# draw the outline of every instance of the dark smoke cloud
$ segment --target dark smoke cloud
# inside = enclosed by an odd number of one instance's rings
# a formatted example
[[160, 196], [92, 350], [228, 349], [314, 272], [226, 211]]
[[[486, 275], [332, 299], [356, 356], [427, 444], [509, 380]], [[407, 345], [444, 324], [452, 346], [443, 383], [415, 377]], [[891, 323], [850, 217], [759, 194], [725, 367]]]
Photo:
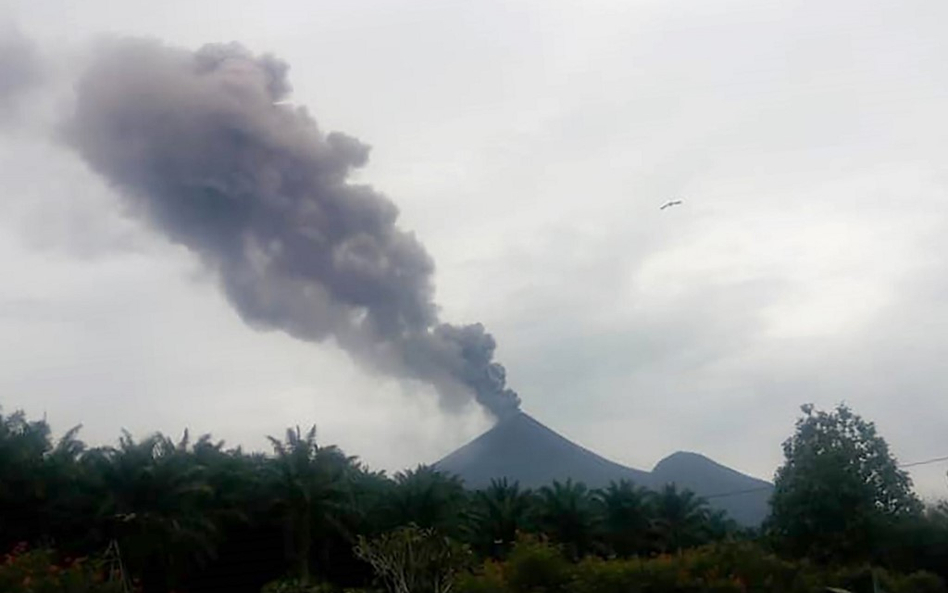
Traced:
[[132, 212], [196, 254], [219, 275], [224, 292], [246, 322], [263, 329], [278, 329], [305, 340], [319, 341], [332, 337], [357, 359], [373, 369], [434, 384], [448, 408], [461, 405], [472, 397], [498, 417], [518, 409], [519, 397], [505, 386], [504, 368], [492, 360], [496, 343], [480, 324], [457, 326], [441, 323], [433, 299], [433, 261], [415, 236], [396, 227], [398, 211], [393, 203], [370, 187], [346, 182], [351, 170], [367, 163], [369, 146], [339, 132], [324, 133], [304, 108], [287, 105], [287, 65], [271, 56], [254, 56], [238, 44], [208, 45], [195, 52], [169, 48], [151, 41], [123, 40], [102, 45], [77, 87], [77, 108], [66, 129], [70, 142], [93, 168], [119, 188]]
[[42, 78], [42, 67], [41, 60], [34, 44], [17, 30], [11, 27], [0, 26], [0, 119], [9, 118], [15, 106], [15, 101], [26, 91], [40, 83]]

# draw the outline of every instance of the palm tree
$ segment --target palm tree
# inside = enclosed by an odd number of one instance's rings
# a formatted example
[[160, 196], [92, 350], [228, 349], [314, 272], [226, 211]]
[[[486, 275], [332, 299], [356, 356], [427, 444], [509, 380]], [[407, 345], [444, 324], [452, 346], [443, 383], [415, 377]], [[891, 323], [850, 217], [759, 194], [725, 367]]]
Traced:
[[606, 542], [615, 555], [626, 557], [643, 552], [646, 548], [648, 531], [652, 520], [653, 511], [650, 494], [647, 489], [635, 486], [631, 481], [623, 480], [619, 482], [611, 482], [607, 488], [596, 493], [596, 500]]
[[160, 434], [155, 434], [137, 443], [128, 432], [124, 432], [118, 447], [93, 450], [87, 457], [87, 469], [97, 474], [102, 490], [102, 498], [98, 513], [109, 536], [117, 541], [125, 560], [142, 575], [144, 591], [166, 591], [190, 564], [206, 562], [215, 553], [216, 526], [207, 513], [211, 492], [204, 478], [203, 468], [195, 463], [189, 449], [189, 440], [187, 432], [178, 444]]
[[20, 541], [30, 541], [36, 537], [41, 520], [39, 510], [42, 494], [42, 481], [38, 479], [42, 472], [43, 458], [51, 449], [50, 430], [45, 421], [29, 421], [21, 410], [5, 416], [0, 412], [0, 507], [3, 511], [0, 515], [0, 544], [4, 549]]
[[690, 490], [679, 490], [675, 484], [667, 484], [653, 496], [655, 513], [652, 527], [658, 541], [659, 548], [662, 552], [679, 551], [683, 548], [698, 543], [701, 539], [708, 513], [707, 502]]
[[275, 470], [274, 483], [277, 505], [283, 511], [287, 553], [299, 578], [306, 583], [310, 578], [310, 562], [314, 528], [319, 534], [336, 528], [336, 517], [342, 513], [348, 499], [346, 483], [353, 459], [345, 456], [336, 446], [319, 447], [316, 441], [316, 427], [314, 426], [303, 436], [299, 428], [287, 429], [284, 441], [268, 436], [275, 454]]
[[444, 473], [431, 466], [420, 465], [414, 469], [397, 473], [394, 478], [394, 486], [387, 506], [391, 523], [388, 528], [404, 526], [413, 524], [421, 528], [435, 529], [447, 535], [457, 535], [462, 526], [463, 513], [466, 501], [466, 493], [460, 479], [456, 476]]
[[708, 511], [704, 522], [703, 537], [709, 541], [724, 541], [739, 536], [741, 531], [740, 525], [733, 519], [722, 509]]
[[87, 451], [86, 446], [77, 436], [81, 426], [76, 426], [68, 431], [45, 456], [42, 471], [44, 508], [43, 533], [61, 550], [79, 553], [82, 549], [106, 547], [102, 532], [90, 528], [89, 519], [95, 516], [102, 499], [101, 495], [82, 462], [83, 457]]
[[540, 490], [539, 509], [538, 517], [541, 528], [555, 540], [565, 546], [567, 551], [572, 558], [579, 558], [591, 549], [597, 525], [594, 509], [594, 499], [589, 489], [583, 484], [568, 480], [564, 483], [556, 481], [550, 486], [545, 486]]
[[351, 533], [356, 533], [364, 536], [377, 535], [391, 528], [390, 511], [396, 486], [395, 482], [388, 477], [384, 471], [374, 471], [363, 465], [359, 464], [354, 469], [352, 483], [352, 505], [347, 516], [347, 525]]
[[483, 549], [490, 550], [491, 556], [502, 557], [516, 540], [517, 533], [527, 528], [533, 506], [533, 495], [528, 491], [521, 491], [517, 482], [511, 484], [505, 479], [493, 480], [488, 488], [478, 491], [475, 495], [471, 523], [473, 539], [479, 543]]

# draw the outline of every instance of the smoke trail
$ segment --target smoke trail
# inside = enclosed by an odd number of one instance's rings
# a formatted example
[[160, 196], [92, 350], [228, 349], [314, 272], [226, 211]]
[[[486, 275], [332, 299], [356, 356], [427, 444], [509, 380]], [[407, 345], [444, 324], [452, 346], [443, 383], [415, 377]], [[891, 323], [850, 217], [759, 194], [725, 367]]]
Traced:
[[286, 64], [270, 56], [254, 56], [238, 44], [208, 45], [195, 52], [169, 48], [152, 41], [124, 40], [102, 45], [77, 87], [77, 107], [67, 126], [68, 138], [88, 164], [119, 188], [132, 212], [195, 253], [218, 274], [227, 297], [246, 322], [262, 329], [278, 329], [305, 340], [319, 341], [332, 337], [359, 361], [378, 371], [430, 382], [438, 389], [444, 406], [456, 407], [473, 397], [496, 416], [501, 417], [519, 408], [519, 397], [505, 386], [504, 368], [493, 360], [495, 342], [480, 324], [457, 326], [441, 323], [432, 296], [433, 261], [415, 236], [396, 227], [397, 206], [370, 187], [346, 183], [350, 171], [367, 163], [369, 148], [356, 139], [338, 132], [324, 133], [305, 109], [282, 103], [289, 92]]

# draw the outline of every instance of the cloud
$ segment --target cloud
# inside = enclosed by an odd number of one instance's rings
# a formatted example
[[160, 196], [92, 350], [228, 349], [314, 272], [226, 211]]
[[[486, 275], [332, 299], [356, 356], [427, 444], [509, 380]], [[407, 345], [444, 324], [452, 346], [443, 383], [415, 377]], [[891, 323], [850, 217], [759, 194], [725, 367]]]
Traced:
[[[813, 402], [826, 408], [844, 400], [878, 425], [903, 463], [939, 456], [946, 446], [934, 422], [947, 411], [939, 394], [948, 377], [937, 360], [945, 347], [943, 324], [948, 277], [941, 256], [948, 217], [948, 190], [935, 172], [917, 163], [871, 167], [829, 180], [812, 179], [809, 189], [788, 189], [784, 209], [776, 197], [758, 202], [737, 197], [718, 197], [712, 205], [697, 195], [670, 216], [644, 213], [634, 224], [661, 229], [644, 241], [628, 236], [627, 221], [600, 221], [596, 234], [576, 243], [569, 258], [556, 249], [569, 235], [551, 232], [547, 249], [535, 248], [523, 269], [537, 270], [522, 280], [528, 288], [495, 296], [509, 308], [490, 319], [502, 335], [518, 336], [503, 353], [512, 367], [512, 379], [529, 387], [524, 393], [528, 409], [595, 450], [635, 466], [647, 468], [664, 455], [679, 449], [696, 450], [766, 479], [781, 460], [780, 442], [790, 434], [800, 403]], [[944, 468], [916, 469], [923, 494], [943, 491]], [[533, 400], [544, 402], [536, 411], [528, 405]], [[485, 265], [488, 274], [501, 264]]]
[[[683, 11], [660, 3], [599, 4], [581, 9], [529, 2], [514, 15], [489, 3], [460, 10], [420, 0], [408, 11], [354, 9], [351, 3], [330, 3], [316, 13], [291, 1], [228, 12], [241, 17], [221, 20], [219, 7], [185, 11], [166, 3], [94, 4], [68, 24], [45, 16], [67, 5], [25, 4], [22, 22], [45, 39], [84, 39], [104, 30], [135, 32], [193, 48], [213, 37], [274, 49], [293, 64], [294, 97], [320, 117], [373, 142], [372, 159], [349, 177], [398, 197], [400, 227], [413, 229], [435, 259], [440, 319], [481, 319], [498, 338], [497, 350], [531, 414], [609, 457], [644, 468], [675, 449], [694, 449], [735, 467], [768, 478], [781, 459], [780, 442], [790, 434], [800, 404], [810, 401], [826, 408], [844, 399], [878, 426], [903, 462], [947, 454], [943, 418], [945, 285], [947, 177], [939, 160], [946, 140], [944, 2], [710, 2]], [[205, 278], [193, 282], [194, 259], [119, 216], [115, 195], [92, 177], [68, 174], [38, 149], [11, 160], [1, 182], [48, 208], [43, 215], [3, 212], [7, 226], [44, 239], [45, 250], [8, 247], [6, 295], [13, 300], [4, 324], [5, 356], [28, 352], [36, 364], [0, 373], [2, 390], [79, 420], [93, 418], [108, 437], [123, 423], [149, 429], [196, 424], [249, 439], [313, 417], [325, 437], [391, 467], [434, 459], [480, 427], [476, 415], [440, 415], [424, 388], [409, 399], [394, 385], [350, 368], [330, 340], [317, 347], [243, 328]], [[924, 493], [944, 494], [944, 464], [913, 470]], [[74, 336], [55, 349], [58, 329], [24, 320], [43, 316], [72, 319]], [[110, 333], [97, 323], [103, 310], [128, 331]], [[657, 207], [672, 195], [685, 198], [684, 207], [659, 214]], [[94, 341], [83, 368], [68, 363]], [[49, 246], [68, 235], [70, 246], [50, 254]], [[41, 306], [34, 301], [50, 292], [61, 299]], [[121, 237], [146, 243], [132, 254]], [[150, 343], [162, 344], [161, 355], [148, 356]]]
[[15, 116], [18, 103], [25, 94], [39, 85], [43, 78], [43, 67], [38, 50], [34, 43], [12, 26], [0, 24], [0, 123], [8, 122]]

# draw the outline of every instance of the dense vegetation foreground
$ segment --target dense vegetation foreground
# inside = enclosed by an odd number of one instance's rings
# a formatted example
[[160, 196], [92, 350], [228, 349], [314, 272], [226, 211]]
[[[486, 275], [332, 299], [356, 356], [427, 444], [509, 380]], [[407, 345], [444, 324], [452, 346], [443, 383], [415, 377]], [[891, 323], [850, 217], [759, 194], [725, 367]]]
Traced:
[[208, 591], [286, 593], [382, 589], [397, 593], [497, 592], [602, 593], [688, 591], [823, 591], [828, 585], [854, 591], [943, 592], [948, 574], [948, 504], [923, 505], [872, 425], [844, 406], [825, 413], [806, 405], [793, 435], [784, 443], [785, 464], [777, 471], [771, 516], [759, 531], [742, 531], [722, 513], [710, 512], [704, 500], [670, 485], [653, 492], [624, 481], [596, 491], [574, 482], [555, 483], [534, 492], [500, 480], [482, 491], [470, 491], [456, 478], [423, 466], [391, 477], [372, 471], [334, 446], [319, 446], [315, 431], [288, 430], [283, 440], [271, 439], [273, 453], [265, 455], [230, 449], [206, 436], [194, 441], [157, 434], [139, 441], [125, 433], [114, 447], [86, 448], [75, 428], [55, 442], [46, 421], [30, 421], [21, 412], [0, 417], [0, 554], [0, 593]]

